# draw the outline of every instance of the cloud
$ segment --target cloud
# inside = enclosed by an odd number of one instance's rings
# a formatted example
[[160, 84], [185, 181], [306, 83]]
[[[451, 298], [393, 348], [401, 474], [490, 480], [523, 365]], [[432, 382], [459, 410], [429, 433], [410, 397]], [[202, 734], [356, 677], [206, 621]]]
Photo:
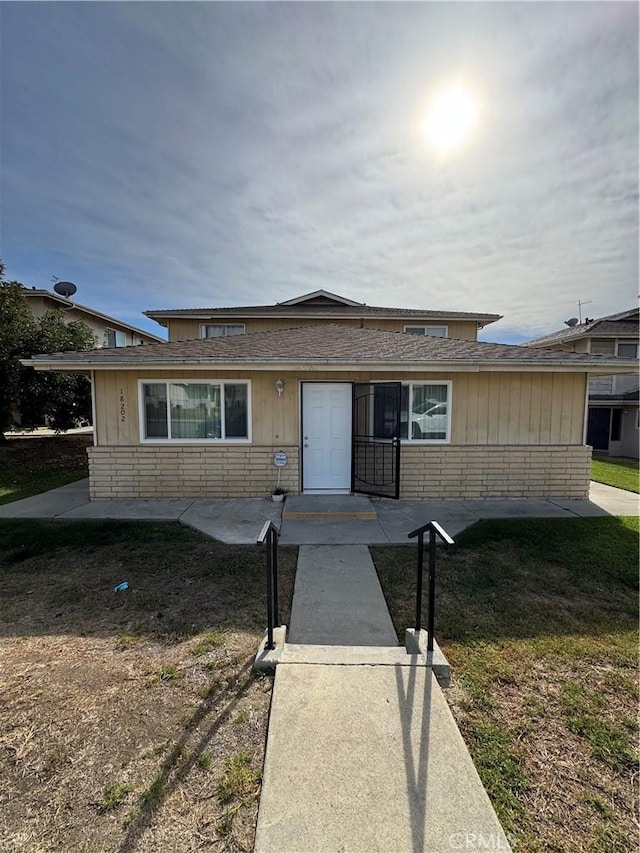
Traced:
[[[7, 4], [3, 12], [3, 250], [9, 273], [29, 284], [46, 285], [51, 274], [77, 281], [82, 302], [145, 326], [141, 311], [149, 308], [266, 303], [322, 287], [371, 304], [499, 312], [506, 318], [483, 336], [531, 336], [558, 328], [581, 300], [593, 299], [589, 314], [602, 315], [634, 305], [638, 273], [638, 10], [634, 4]], [[477, 92], [482, 108], [478, 134], [453, 157], [438, 160], [420, 134], [421, 111], [439, 84], [462, 78]]]

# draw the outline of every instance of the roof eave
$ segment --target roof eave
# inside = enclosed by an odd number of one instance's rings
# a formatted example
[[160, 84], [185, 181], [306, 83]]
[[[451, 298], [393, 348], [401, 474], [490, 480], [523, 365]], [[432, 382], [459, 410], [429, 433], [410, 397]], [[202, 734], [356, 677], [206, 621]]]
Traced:
[[163, 325], [162, 320], [177, 319], [208, 320], [220, 319], [229, 317], [255, 319], [335, 319], [339, 317], [354, 319], [373, 319], [378, 318], [403, 320], [408, 319], [417, 320], [423, 317], [428, 321], [439, 320], [473, 322], [485, 325], [502, 320], [504, 315], [490, 314], [467, 314], [463, 312], [428, 312], [430, 310], [406, 309], [416, 313], [387, 313], [347, 312], [341, 313], [339, 308], [330, 312], [315, 312], [311, 313], [302, 309], [297, 313], [289, 312], [285, 313], [275, 310], [267, 312], [261, 311], [239, 311], [235, 314], [225, 310], [221, 311], [200, 309], [174, 311], [170, 310], [146, 311], [141, 312], [146, 316]]
[[341, 372], [351, 371], [363, 367], [380, 372], [557, 372], [569, 372], [588, 373], [593, 376], [637, 373], [637, 365], [603, 364], [590, 362], [560, 361], [556, 362], [506, 359], [489, 359], [482, 361], [475, 359], [453, 359], [428, 362], [420, 361], [383, 361], [371, 359], [283, 359], [255, 358], [232, 361], [208, 356], [197, 359], [191, 358], [165, 358], [110, 361], [85, 361], [38, 358], [24, 359], [20, 362], [37, 370], [71, 372], [118, 370], [159, 370], [182, 369], [186, 366], [198, 371], [216, 369], [235, 371], [255, 371], [276, 370], [306, 372], [329, 369]]

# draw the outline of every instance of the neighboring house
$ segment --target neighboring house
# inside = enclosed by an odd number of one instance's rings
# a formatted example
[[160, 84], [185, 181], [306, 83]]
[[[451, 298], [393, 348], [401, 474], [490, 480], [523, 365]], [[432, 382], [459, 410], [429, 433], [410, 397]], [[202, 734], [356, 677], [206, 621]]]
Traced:
[[90, 308], [75, 302], [70, 299], [43, 289], [33, 288], [24, 288], [24, 292], [33, 315], [37, 319], [48, 311], [55, 310], [63, 311], [70, 321], [82, 321], [90, 327], [94, 335], [97, 347], [121, 347], [162, 342], [164, 339]]
[[589, 384], [588, 420], [586, 441], [594, 450], [616, 456], [639, 457], [640, 422], [639, 417], [639, 375], [637, 370], [640, 339], [639, 312], [637, 308], [616, 314], [571, 325], [566, 329], [526, 342], [527, 347], [542, 347], [558, 351], [597, 354], [636, 362], [636, 371], [628, 375], [610, 375], [594, 377]]
[[[589, 376], [632, 370], [612, 357], [476, 342], [477, 327], [498, 318], [494, 315], [370, 308], [322, 291], [274, 307], [186, 312], [191, 326], [172, 335], [195, 335], [196, 339], [129, 348], [36, 356], [26, 362], [37, 369], [79, 371], [93, 376], [96, 445], [89, 449], [91, 498], [96, 499], [150, 497], [222, 497], [267, 495], [277, 481], [276, 454], [286, 453], [287, 465], [281, 471], [281, 485], [295, 493], [339, 493], [355, 491], [401, 498], [522, 497], [584, 498], [588, 495], [591, 448], [584, 444], [585, 404]], [[244, 326], [244, 334], [203, 333], [202, 327], [226, 325]], [[168, 323], [184, 312], [156, 312]], [[370, 328], [373, 323], [395, 324], [386, 328]], [[253, 331], [252, 322], [262, 321], [262, 330]], [[438, 335], [424, 335], [424, 327], [437, 331]]]

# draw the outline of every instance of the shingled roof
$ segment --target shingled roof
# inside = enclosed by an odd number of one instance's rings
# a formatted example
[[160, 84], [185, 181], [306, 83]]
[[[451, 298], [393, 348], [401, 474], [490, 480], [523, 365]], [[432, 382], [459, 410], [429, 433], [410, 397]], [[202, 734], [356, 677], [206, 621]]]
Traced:
[[525, 346], [539, 347], [568, 342], [586, 337], [627, 337], [631, 338], [638, 337], [640, 332], [639, 321], [639, 309], [631, 309], [626, 311], [596, 319], [557, 331], [541, 337], [525, 342]]
[[236, 336], [76, 352], [37, 355], [24, 363], [47, 369], [81, 368], [104, 369], [126, 369], [164, 365], [205, 365], [234, 366], [254, 364], [280, 366], [311, 365], [331, 367], [375, 366], [379, 369], [407, 368], [438, 369], [486, 365], [494, 368], [522, 365], [523, 369], [535, 366], [593, 371], [619, 365], [629, 368], [623, 361], [612, 357], [569, 353], [520, 346], [411, 335], [405, 333], [355, 328], [329, 324], [320, 326], [263, 331]]

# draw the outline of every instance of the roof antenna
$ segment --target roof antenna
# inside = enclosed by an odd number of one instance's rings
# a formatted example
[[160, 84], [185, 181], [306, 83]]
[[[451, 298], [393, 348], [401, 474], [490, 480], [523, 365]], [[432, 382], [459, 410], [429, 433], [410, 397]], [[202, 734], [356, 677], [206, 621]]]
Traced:
[[592, 304], [592, 300], [588, 300], [590, 301], [578, 301], [579, 316], [579, 320], [580, 324], [582, 324], [582, 320], [581, 307], [584, 305], [588, 304]]

